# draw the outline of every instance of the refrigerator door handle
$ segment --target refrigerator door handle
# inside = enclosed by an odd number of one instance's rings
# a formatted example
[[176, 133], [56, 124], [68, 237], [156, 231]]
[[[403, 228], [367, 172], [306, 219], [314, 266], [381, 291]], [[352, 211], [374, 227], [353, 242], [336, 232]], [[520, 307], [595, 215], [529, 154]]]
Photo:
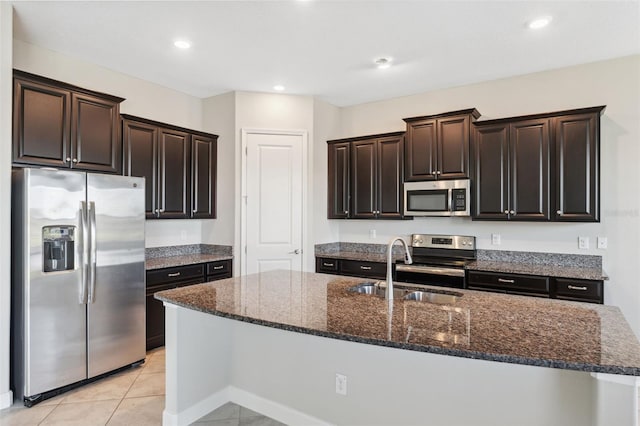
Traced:
[[81, 245], [80, 249], [81, 257], [80, 263], [81, 271], [80, 275], [81, 279], [80, 304], [87, 304], [88, 290], [88, 275], [89, 263], [88, 265], [89, 252], [88, 235], [89, 237], [87, 218], [87, 207], [85, 201], [80, 201], [80, 210], [79, 214], [80, 218], [80, 230], [81, 234], [79, 240]]
[[95, 303], [96, 270], [96, 258], [97, 254], [96, 239], [96, 223], [95, 202], [91, 201], [89, 204], [88, 214], [89, 220], [89, 230], [90, 240], [89, 244], [90, 248], [89, 269], [89, 292], [88, 303]]

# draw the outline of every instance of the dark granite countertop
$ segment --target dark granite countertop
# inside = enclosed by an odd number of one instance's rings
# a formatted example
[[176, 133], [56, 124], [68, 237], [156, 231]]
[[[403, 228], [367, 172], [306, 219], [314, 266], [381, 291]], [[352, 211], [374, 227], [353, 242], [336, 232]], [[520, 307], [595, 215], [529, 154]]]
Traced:
[[232, 247], [228, 246], [205, 244], [194, 244], [190, 245], [183, 245], [147, 248], [145, 265], [146, 270], [151, 270], [179, 266], [233, 259]]
[[145, 264], [146, 270], [151, 270], [177, 266], [182, 266], [194, 264], [210, 262], [224, 260], [233, 259], [233, 255], [221, 254], [189, 254], [187, 255], [182, 255], [170, 256], [146, 259]]
[[[470, 270], [491, 272], [549, 276], [561, 278], [595, 280], [608, 280], [608, 276], [602, 270], [600, 256], [577, 255], [558, 253], [541, 253], [491, 250], [479, 250], [477, 252], [477, 260], [467, 265], [466, 269]], [[315, 256], [320, 257], [386, 263], [386, 245], [362, 243], [340, 243], [328, 243], [316, 245]], [[394, 260], [403, 260], [401, 247], [397, 244], [394, 248]]]
[[291, 273], [287, 271], [272, 271], [159, 292], [154, 297], [165, 302], [219, 316], [286, 330], [350, 341], [453, 356], [563, 369], [640, 376], [640, 344], [617, 307], [455, 289], [461, 296], [454, 302], [446, 304], [427, 303], [397, 299], [390, 305], [383, 298], [346, 291], [352, 286], [363, 281], [363, 279], [311, 273]]
[[591, 268], [572, 266], [565, 266], [510, 262], [477, 260], [467, 265], [465, 269], [479, 271], [522, 274], [574, 279], [597, 280], [608, 280], [607, 275], [603, 272], [601, 268]]

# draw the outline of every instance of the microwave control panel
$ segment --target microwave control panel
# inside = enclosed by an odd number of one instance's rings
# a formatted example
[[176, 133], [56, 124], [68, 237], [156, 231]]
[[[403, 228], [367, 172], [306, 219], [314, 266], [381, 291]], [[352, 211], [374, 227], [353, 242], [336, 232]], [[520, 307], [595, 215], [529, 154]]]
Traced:
[[466, 211], [466, 189], [452, 189], [452, 199], [453, 204], [452, 209], [454, 211]]

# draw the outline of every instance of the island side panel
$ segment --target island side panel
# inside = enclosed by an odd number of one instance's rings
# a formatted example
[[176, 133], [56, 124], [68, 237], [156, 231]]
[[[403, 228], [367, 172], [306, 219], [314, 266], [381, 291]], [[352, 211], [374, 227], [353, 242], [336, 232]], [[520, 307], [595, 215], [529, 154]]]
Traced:
[[232, 328], [216, 317], [193, 310], [181, 308], [165, 302], [165, 314], [166, 382], [166, 398], [163, 416], [163, 425], [168, 426], [188, 425], [229, 401], [228, 388], [230, 381]]

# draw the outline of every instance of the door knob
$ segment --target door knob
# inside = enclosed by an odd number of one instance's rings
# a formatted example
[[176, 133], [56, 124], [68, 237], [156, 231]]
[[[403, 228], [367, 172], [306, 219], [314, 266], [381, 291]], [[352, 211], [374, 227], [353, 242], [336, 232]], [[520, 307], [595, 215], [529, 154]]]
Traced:
[[300, 250], [299, 249], [295, 249], [294, 251], [287, 253], [290, 254], [300, 254]]

